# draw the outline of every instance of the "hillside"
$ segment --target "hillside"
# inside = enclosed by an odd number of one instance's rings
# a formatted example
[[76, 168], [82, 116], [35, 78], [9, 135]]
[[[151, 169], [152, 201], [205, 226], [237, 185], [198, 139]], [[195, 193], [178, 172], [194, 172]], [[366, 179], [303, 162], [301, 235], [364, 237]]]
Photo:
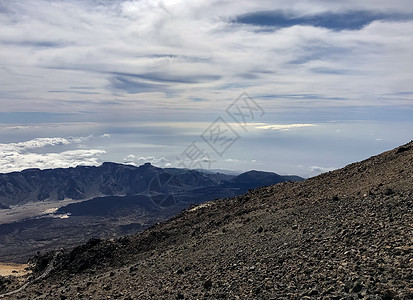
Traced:
[[[35, 257], [34, 277], [40, 275], [49, 263], [53, 268], [49, 276], [31, 285], [25, 290], [6, 299], [164, 299], [413, 299], [413, 142], [403, 146], [335, 171], [326, 173], [302, 182], [287, 182], [250, 191], [245, 195], [213, 201], [188, 209], [169, 221], [154, 226], [140, 234], [115, 240], [93, 240], [70, 251], [45, 254]], [[14, 282], [4, 285], [3, 291], [11, 290]], [[57, 259], [50, 264], [53, 256]]]
[[222, 173], [170, 168], [158, 168], [148, 163], [138, 167], [112, 163], [105, 163], [98, 167], [79, 166], [75, 168], [42, 170], [32, 169], [6, 174], [0, 174], [0, 193], [3, 202], [8, 203], [10, 207], [0, 205], [0, 262], [11, 262], [22, 263], [38, 251], [49, 251], [60, 247], [69, 248], [84, 243], [91, 238], [114, 238], [139, 232], [159, 222], [166, 220], [192, 205], [224, 197], [231, 197], [245, 193], [250, 188], [269, 185], [289, 180], [304, 180], [298, 177], [282, 176], [274, 173], [254, 171], [247, 185], [240, 181], [245, 175], [227, 175]]

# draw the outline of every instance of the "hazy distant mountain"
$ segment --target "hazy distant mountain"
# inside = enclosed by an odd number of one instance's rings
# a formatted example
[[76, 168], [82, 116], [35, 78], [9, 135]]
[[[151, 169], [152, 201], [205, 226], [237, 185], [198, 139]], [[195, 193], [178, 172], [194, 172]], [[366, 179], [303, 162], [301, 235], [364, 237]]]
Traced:
[[228, 182], [233, 183], [238, 185], [242, 185], [249, 188], [255, 188], [260, 186], [271, 185], [287, 181], [302, 181], [303, 178], [296, 176], [282, 176], [275, 173], [252, 170], [241, 174], [235, 177]]
[[303, 178], [283, 176], [273, 173], [253, 171], [242, 174], [238, 176], [226, 174], [183, 169], [164, 169], [155, 167], [148, 163], [138, 167], [113, 163], [103, 163], [100, 167], [88, 166], [79, 166], [75, 168], [42, 170], [38, 169], [32, 169], [0, 175], [0, 201], [4, 206], [39, 201], [56, 201], [66, 199], [88, 199], [105, 196], [119, 196], [158, 193], [166, 192], [161, 189], [173, 186], [179, 189], [187, 190], [199, 187], [215, 186], [229, 182], [247, 184], [249, 188], [291, 180], [296, 181]]
[[5, 174], [0, 174], [0, 202], [6, 205], [22, 204], [35, 201], [56, 201], [66, 199], [88, 199], [101, 196], [115, 195], [120, 196], [146, 193], [157, 190], [155, 185], [150, 186], [151, 182], [156, 178], [161, 178], [168, 179], [173, 175], [178, 182], [176, 183], [184, 187], [209, 186], [213, 186], [221, 183], [226, 179], [230, 179], [233, 177], [222, 174], [206, 173], [202, 173], [198, 171], [179, 169], [164, 169], [155, 167], [148, 163], [138, 167], [127, 165], [112, 163], [103, 163], [100, 167], [88, 166], [79, 166], [75, 168], [42, 170], [38, 169], [30, 169], [20, 172], [16, 172]]

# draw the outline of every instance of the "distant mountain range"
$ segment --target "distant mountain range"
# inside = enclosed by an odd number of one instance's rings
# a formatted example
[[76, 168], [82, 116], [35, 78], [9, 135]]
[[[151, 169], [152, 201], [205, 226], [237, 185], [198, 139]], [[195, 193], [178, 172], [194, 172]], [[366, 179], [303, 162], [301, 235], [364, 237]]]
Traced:
[[238, 188], [244, 190], [260, 186], [273, 184], [286, 181], [299, 181], [304, 179], [296, 176], [282, 176], [275, 173], [254, 171], [247, 172], [237, 176], [220, 173], [204, 172], [197, 170], [166, 168], [159, 168], [147, 163], [138, 167], [127, 165], [106, 162], [99, 166], [79, 166], [75, 168], [42, 170], [38, 169], [29, 169], [19, 172], [0, 174], [0, 208], [6, 208], [11, 205], [21, 205], [29, 202], [46, 201], [57, 201], [67, 199], [81, 200], [107, 196], [117, 196], [144, 195], [149, 197], [161, 206], [170, 206], [177, 203], [168, 201], [162, 202], [164, 196], [171, 194], [178, 194], [183, 197], [186, 192], [194, 189], [207, 187]]
[[207, 171], [170, 168], [159, 168], [147, 163], [138, 167], [114, 163], [104, 163], [100, 166], [79, 166], [74, 168], [41, 170], [32, 169], [0, 175], [0, 249], [0, 261], [23, 261], [35, 251], [75, 246], [93, 237], [105, 238], [116, 237], [141, 231], [156, 223], [172, 217], [190, 206], [219, 198], [227, 198], [242, 194], [253, 188], [289, 181], [299, 181], [304, 180], [297, 176], [284, 176], [269, 172], [251, 171], [238, 175]]

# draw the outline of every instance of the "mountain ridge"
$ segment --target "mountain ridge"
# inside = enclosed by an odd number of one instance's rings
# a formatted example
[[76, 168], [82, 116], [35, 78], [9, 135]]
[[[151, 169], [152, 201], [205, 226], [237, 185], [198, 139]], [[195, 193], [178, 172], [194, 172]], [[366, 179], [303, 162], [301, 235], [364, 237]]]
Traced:
[[[205, 173], [194, 170], [170, 168], [159, 168], [146, 163], [138, 167], [110, 162], [105, 162], [99, 166], [78, 166], [73, 168], [41, 169], [27, 169], [20, 172], [4, 173], [0, 174], [0, 201], [5, 207], [35, 201], [59, 201], [67, 198], [77, 200], [89, 199], [106, 196], [122, 196], [154, 192], [159, 192], [159, 187], [150, 185], [156, 177], [175, 177], [181, 187], [187, 186], [191, 188], [217, 185], [237, 177], [220, 173]], [[292, 178], [288, 176], [284, 177], [273, 172], [280, 177], [279, 181], [294, 180], [304, 180], [299, 177]]]

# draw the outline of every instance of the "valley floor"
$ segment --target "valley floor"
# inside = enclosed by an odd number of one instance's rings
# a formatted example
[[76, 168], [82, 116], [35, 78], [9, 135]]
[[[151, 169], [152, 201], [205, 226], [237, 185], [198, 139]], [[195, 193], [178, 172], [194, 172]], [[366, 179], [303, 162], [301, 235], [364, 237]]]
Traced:
[[23, 276], [28, 274], [28, 271], [24, 270], [29, 266], [26, 264], [21, 264], [5, 263], [1, 263], [0, 261], [0, 276], [7, 276], [11, 275], [16, 276]]

